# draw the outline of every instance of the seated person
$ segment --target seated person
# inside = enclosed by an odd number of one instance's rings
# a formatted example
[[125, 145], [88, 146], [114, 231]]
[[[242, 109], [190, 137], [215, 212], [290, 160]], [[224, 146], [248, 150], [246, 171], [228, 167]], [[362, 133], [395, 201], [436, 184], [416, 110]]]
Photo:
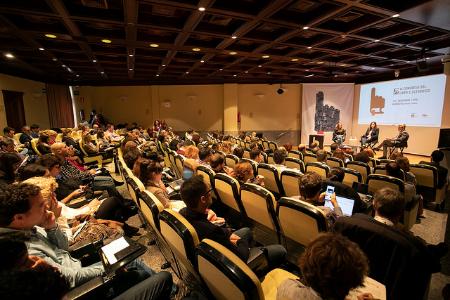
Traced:
[[110, 151], [103, 152], [106, 150], [109, 148], [103, 149], [101, 149], [99, 143], [96, 144], [90, 134], [88, 134], [83, 136], [83, 142], [82, 146], [84, 150], [89, 156], [102, 155], [103, 159], [105, 159], [112, 158], [114, 154], [111, 148]]
[[210, 165], [213, 170], [216, 174], [219, 173], [223, 173], [231, 176], [233, 171], [233, 169], [225, 165], [225, 160], [223, 155], [219, 153], [214, 153], [211, 158]]
[[252, 165], [248, 162], [243, 162], [241, 161], [235, 165], [233, 175], [234, 173], [234, 177], [238, 180], [240, 184], [249, 183], [251, 183], [259, 185], [264, 187], [264, 178], [260, 175], [254, 176], [254, 173]]
[[353, 213], [364, 213], [368, 210], [367, 204], [363, 201], [358, 193], [352, 188], [342, 183], [345, 175], [344, 169], [340, 168], [332, 168], [328, 175], [328, 179], [322, 183], [322, 191], [326, 191], [327, 186], [330, 185], [334, 186], [334, 191], [336, 195], [355, 200], [352, 214]]
[[277, 169], [279, 173], [287, 167], [284, 165], [286, 157], [287, 157], [287, 153], [285, 149], [280, 147], [281, 148], [276, 149], [273, 154], [274, 165]]
[[379, 132], [379, 128], [377, 126], [376, 122], [371, 122], [364, 135], [362, 136], [361, 137], [360, 144], [361, 142], [361, 147], [366, 147], [371, 144], [374, 143], [375, 145], [378, 141]]
[[196, 146], [192, 145], [189, 146], [184, 149], [184, 154], [185, 158], [197, 160], [199, 159], [199, 150]]
[[234, 147], [233, 154], [233, 155], [237, 156], [240, 160], [241, 159], [243, 158], [244, 150], [244, 149], [240, 147], [236, 147], [235, 149]]
[[[212, 202], [211, 191], [204, 182], [202, 176], [194, 176], [185, 181], [181, 187], [181, 196], [186, 205], [180, 212], [192, 225], [196, 231], [200, 240], [207, 238], [216, 241], [229, 249], [241, 258], [244, 262], [248, 259], [250, 252], [249, 248], [252, 247], [252, 234], [250, 228], [242, 228], [233, 232], [231, 228], [218, 226], [214, 223], [220, 224], [224, 224], [224, 219], [216, 216], [215, 213], [208, 209]], [[285, 260], [286, 251], [282, 245], [271, 245], [263, 247], [268, 261], [268, 265], [270, 269], [275, 268]]]
[[338, 148], [333, 152], [333, 157], [337, 158], [341, 160], [345, 163], [349, 161], [349, 160], [344, 153], [344, 151], [342, 149]]
[[[350, 291], [363, 285], [365, 276], [367, 276], [369, 267], [367, 258], [356, 243], [339, 234], [327, 233], [319, 236], [318, 238], [311, 242], [301, 256], [299, 263], [299, 267], [302, 271], [303, 276], [300, 280], [296, 279], [287, 279], [280, 284], [277, 289], [277, 300], [295, 300], [299, 299], [318, 300], [324, 299], [343, 300], [349, 298], [346, 298]], [[358, 299], [373, 299], [370, 294], [363, 294], [358, 296]]]
[[15, 153], [11, 153], [5, 152], [7, 153], [0, 153], [0, 184], [10, 184], [14, 182], [15, 181], [16, 171], [22, 161], [22, 159], [19, 154]]
[[261, 153], [261, 150], [257, 149], [259, 148], [255, 148], [250, 151], [250, 159], [256, 162], [257, 163], [264, 163], [264, 158]]
[[167, 190], [163, 182], [162, 183], [163, 170], [162, 166], [157, 162], [151, 161], [147, 159], [142, 159], [140, 162], [140, 173], [139, 178], [144, 185], [145, 185], [146, 189], [156, 196], [156, 197], [161, 203], [165, 208], [172, 208], [178, 210], [185, 206], [182, 201], [171, 201]]
[[444, 158], [444, 153], [440, 150], [434, 150], [431, 155], [431, 162], [421, 161], [420, 164], [425, 164], [433, 166], [437, 168], [438, 174], [438, 181], [437, 188], [440, 189], [444, 187], [444, 185], [448, 183], [448, 169], [440, 165], [441, 162]]
[[336, 194], [334, 193], [331, 195], [330, 200], [334, 208], [334, 209], [325, 206], [325, 192], [321, 193], [322, 185], [322, 178], [318, 174], [311, 172], [306, 172], [300, 179], [300, 195], [299, 199], [315, 206], [323, 211], [327, 219], [330, 229], [338, 217], [343, 216], [342, 210], [336, 200]]
[[311, 153], [315, 154], [319, 149], [320, 151], [320, 146], [319, 148], [320, 143], [316, 140], [314, 141], [310, 144], [310, 148], [308, 152], [308, 149], [306, 149], [306, 153], [310, 152]]
[[409, 160], [407, 157], [399, 156], [401, 157], [397, 157], [395, 161], [398, 165], [403, 171], [405, 175], [405, 183], [414, 184], [412, 185], [416, 186], [416, 180], [415, 176], [410, 170], [410, 165]]
[[109, 124], [106, 126], [105, 137], [110, 143], [120, 143], [120, 142], [122, 139], [122, 137], [118, 134], [114, 132], [114, 126], [113, 124]]
[[395, 138], [386, 139], [377, 147], [373, 149], [375, 150], [379, 150], [383, 147], [383, 156], [379, 158], [383, 159], [387, 159], [387, 151], [388, 147], [407, 147], [407, 142], [409, 138], [409, 134], [405, 131], [407, 125], [403, 124], [399, 124], [401, 125], [398, 125], [398, 134]]
[[36, 147], [40, 154], [42, 155], [51, 153], [51, 149], [49, 144], [50, 140], [49, 136], [44, 134], [41, 134], [39, 137]]
[[210, 161], [212, 156], [211, 149], [207, 147], [201, 147], [199, 150], [199, 164], [205, 166], [210, 167]]
[[322, 150], [319, 150], [316, 152], [317, 162], [319, 162], [326, 165], [327, 161], [327, 159], [328, 155], [326, 151]]
[[338, 122], [335, 127], [332, 138], [333, 142], [337, 143], [339, 145], [343, 144], [346, 138], [346, 131], [343, 127], [342, 123], [340, 122]]
[[[39, 299], [56, 300], [65, 299], [64, 295], [69, 291], [70, 287], [60, 270], [47, 261], [38, 256], [30, 254], [24, 241], [25, 237], [6, 236], [0, 239], [0, 262], [2, 266], [0, 273], [0, 285], [2, 288], [0, 291], [0, 298], [5, 299]], [[140, 282], [135, 281], [140, 278], [139, 270], [134, 270], [127, 267], [127, 271], [117, 275], [113, 278], [113, 282], [110, 296], [117, 300], [122, 299], [170, 299], [172, 284], [172, 278], [169, 272], [161, 272], [154, 274]]]
[[23, 126], [22, 129], [22, 133], [19, 138], [19, 140], [20, 144], [24, 145], [26, 148], [31, 149], [31, 141], [33, 138], [31, 135], [31, 131], [29, 126]]
[[370, 158], [367, 152], [366, 151], [362, 151], [353, 156], [353, 161], [363, 162], [364, 163], [368, 164], [370, 162]]

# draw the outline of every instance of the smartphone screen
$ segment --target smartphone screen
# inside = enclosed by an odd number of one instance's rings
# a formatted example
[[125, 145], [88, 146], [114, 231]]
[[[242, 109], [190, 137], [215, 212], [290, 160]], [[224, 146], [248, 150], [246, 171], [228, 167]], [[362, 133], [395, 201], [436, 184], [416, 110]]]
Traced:
[[328, 185], [326, 189], [325, 200], [326, 201], [330, 201], [331, 197], [331, 196], [334, 192], [335, 187], [333, 186]]

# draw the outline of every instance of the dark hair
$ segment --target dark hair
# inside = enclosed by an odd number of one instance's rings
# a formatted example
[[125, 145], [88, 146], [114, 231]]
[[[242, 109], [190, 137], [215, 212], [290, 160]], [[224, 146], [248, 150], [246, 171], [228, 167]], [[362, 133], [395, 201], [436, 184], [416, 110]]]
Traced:
[[31, 207], [30, 198], [37, 196], [41, 189], [37, 186], [25, 183], [18, 183], [20, 184], [15, 184], [4, 187], [0, 187], [0, 227], [7, 227], [13, 221], [13, 217], [17, 214], [25, 213], [29, 211]]
[[98, 131], [97, 134], [97, 138], [104, 138], [104, 132], [102, 131]]
[[329, 180], [334, 181], [340, 182], [342, 183], [345, 176], [345, 174], [344, 170], [340, 167], [336, 167], [331, 169], [328, 175]]
[[180, 191], [182, 200], [183, 200], [188, 208], [194, 209], [198, 207], [199, 199], [200, 201], [201, 196], [206, 194], [208, 186], [203, 182], [203, 177], [199, 175], [196, 175], [183, 182]]
[[355, 161], [363, 162], [365, 163], [369, 163], [370, 159], [370, 158], [367, 152], [363, 151], [362, 151], [358, 153], [353, 157], [354, 162]]
[[273, 157], [274, 162], [277, 164], [283, 164], [287, 155], [286, 156], [286, 151], [280, 149], [276, 149], [274, 152]]
[[211, 150], [207, 147], [201, 147], [199, 151], [199, 159], [202, 161], [204, 161], [207, 157], [211, 155]]
[[365, 277], [368, 272], [368, 262], [367, 258], [357, 244], [351, 241], [342, 235], [330, 233], [326, 233], [321, 235], [308, 245], [299, 262], [305, 284], [310, 287], [319, 294], [322, 299], [344, 300], [350, 290], [362, 285]]
[[323, 150], [318, 150], [316, 153], [317, 161], [320, 162], [326, 162], [327, 160], [327, 152]]
[[390, 162], [385, 165], [387, 175], [403, 180], [404, 180], [404, 176], [400, 167], [396, 162]]
[[338, 144], [333, 142], [330, 146], [330, 150], [333, 152], [340, 146]]
[[178, 149], [178, 145], [179, 141], [175, 139], [173, 140], [169, 143], [169, 148], [174, 151], [177, 151]]
[[136, 160], [140, 157], [141, 157], [141, 155], [140, 151], [136, 148], [132, 148], [126, 152], [123, 156], [123, 158], [128, 168], [132, 169]]
[[404, 197], [396, 191], [390, 188], [383, 188], [375, 193], [373, 204], [374, 202], [374, 207], [380, 216], [385, 217], [391, 220], [395, 220], [396, 218], [400, 218], [403, 214], [405, 203]]
[[47, 143], [49, 142], [49, 136], [44, 134], [41, 134], [39, 137], [38, 142]]
[[242, 158], [244, 153], [244, 149], [240, 147], [237, 147], [233, 150], [233, 154], [239, 158], [240, 159]]
[[261, 153], [261, 151], [257, 148], [253, 149], [250, 152], [250, 159], [255, 160]]
[[439, 150], [434, 150], [431, 155], [432, 160], [433, 162], [437, 162], [438, 163], [442, 161], [444, 157], [444, 155], [443, 151]]
[[151, 178], [153, 173], [159, 174], [163, 172], [163, 168], [160, 164], [160, 163], [147, 159], [142, 159], [140, 162], [140, 169], [139, 178], [144, 185], [148, 185], [148, 183], [153, 179]]
[[3, 133], [6, 134], [10, 132], [10, 131], [14, 131], [14, 128], [10, 127], [6, 126], [8, 127], [6, 127], [3, 129]]
[[41, 127], [37, 124], [32, 124], [30, 127], [30, 129], [37, 129]]
[[44, 176], [46, 172], [48, 169], [45, 167], [41, 165], [34, 163], [30, 164], [28, 164], [22, 167], [18, 170], [18, 180], [20, 181], [24, 181], [30, 178], [40, 176]]
[[40, 156], [36, 162], [38, 164], [49, 169], [49, 170], [58, 165], [62, 165], [64, 163], [59, 158], [52, 154], [46, 154], [41, 156]]
[[221, 165], [224, 164], [225, 160], [222, 154], [218, 153], [214, 153], [211, 158], [210, 163], [212, 169], [215, 170]]
[[15, 165], [19, 163], [21, 160], [20, 156], [16, 153], [0, 153], [0, 178], [8, 184], [14, 182], [15, 176]]
[[28, 256], [28, 251], [26, 245], [23, 240], [25, 238], [25, 234], [21, 233], [17, 234], [16, 233], [12, 234], [3, 235], [0, 239], [0, 264], [3, 270], [11, 270], [17, 267], [24, 256]]
[[307, 199], [308, 198], [312, 198], [316, 196], [321, 190], [322, 183], [322, 179], [317, 173], [311, 172], [307, 172], [301, 177], [300, 182], [300, 191], [302, 196]]
[[409, 160], [407, 157], [402, 157], [404, 156], [400, 157], [399, 157], [395, 160], [398, 165], [404, 172], [408, 172], [410, 171], [410, 167]]

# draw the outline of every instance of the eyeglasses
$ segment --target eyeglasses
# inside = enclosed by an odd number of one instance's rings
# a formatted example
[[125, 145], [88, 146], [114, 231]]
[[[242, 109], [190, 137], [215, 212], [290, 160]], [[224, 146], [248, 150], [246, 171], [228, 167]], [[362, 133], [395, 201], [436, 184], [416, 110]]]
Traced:
[[207, 196], [214, 190], [212, 188], [210, 189], [201, 196]]

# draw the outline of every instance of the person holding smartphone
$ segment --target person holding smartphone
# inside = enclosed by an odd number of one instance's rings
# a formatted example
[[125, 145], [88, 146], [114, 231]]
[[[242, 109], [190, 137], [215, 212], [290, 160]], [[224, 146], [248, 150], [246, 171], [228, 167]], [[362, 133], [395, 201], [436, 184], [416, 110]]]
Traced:
[[[336, 195], [334, 192], [334, 186], [328, 186], [326, 192], [321, 193], [322, 182], [322, 178], [318, 174], [311, 172], [306, 172], [300, 180], [300, 200], [307, 202], [316, 206], [323, 211], [327, 218], [328, 224], [330, 228], [334, 224], [338, 217], [343, 216], [343, 212], [336, 199]], [[328, 207], [325, 203], [326, 201], [330, 201], [332, 208]]]

